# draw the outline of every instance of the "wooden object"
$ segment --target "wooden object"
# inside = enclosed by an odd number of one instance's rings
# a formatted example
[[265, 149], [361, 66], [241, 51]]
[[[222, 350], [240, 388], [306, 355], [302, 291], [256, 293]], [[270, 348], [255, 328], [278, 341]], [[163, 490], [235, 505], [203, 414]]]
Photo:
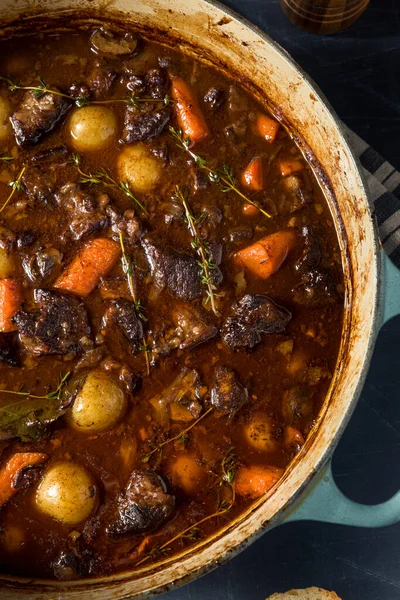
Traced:
[[281, 0], [281, 4], [283, 11], [288, 17], [292, 23], [310, 32], [320, 34], [332, 34], [344, 30], [357, 20], [367, 7], [370, 0]]

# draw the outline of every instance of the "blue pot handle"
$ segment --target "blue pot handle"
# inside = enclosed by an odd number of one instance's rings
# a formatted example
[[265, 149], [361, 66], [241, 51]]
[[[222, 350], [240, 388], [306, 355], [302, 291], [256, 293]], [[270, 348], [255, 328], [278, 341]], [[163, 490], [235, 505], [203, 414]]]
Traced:
[[[294, 507], [285, 515], [284, 522], [303, 520], [310, 520], [362, 527], [378, 527], [390, 525], [400, 521], [400, 492], [396, 493], [391, 499], [380, 504], [370, 506], [357, 503], [347, 498], [336, 485], [331, 470], [330, 461], [322, 470], [308, 489], [306, 493]], [[395, 315], [400, 314], [400, 271], [382, 250], [383, 272], [383, 298], [382, 325]]]

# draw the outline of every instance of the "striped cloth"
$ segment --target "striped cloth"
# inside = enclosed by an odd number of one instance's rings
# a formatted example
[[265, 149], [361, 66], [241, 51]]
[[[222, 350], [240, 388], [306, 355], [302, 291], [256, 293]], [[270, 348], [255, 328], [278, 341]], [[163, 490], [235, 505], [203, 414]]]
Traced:
[[363, 140], [352, 131], [347, 129], [348, 142], [360, 160], [370, 192], [373, 205], [372, 208], [376, 216], [381, 241], [385, 250], [396, 266], [400, 269], [400, 173], [389, 163]]

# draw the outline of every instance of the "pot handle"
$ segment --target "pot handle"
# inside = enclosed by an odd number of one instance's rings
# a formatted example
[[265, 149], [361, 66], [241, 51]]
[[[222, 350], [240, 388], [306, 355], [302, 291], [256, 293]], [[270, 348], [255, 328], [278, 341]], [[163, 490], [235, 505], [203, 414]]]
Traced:
[[[290, 509], [283, 522], [302, 520], [310, 520], [362, 527], [378, 527], [390, 525], [400, 521], [400, 491], [387, 501], [376, 505], [362, 505], [347, 498], [339, 489], [334, 480], [331, 468], [330, 461], [323, 469], [300, 502]], [[400, 313], [400, 271], [392, 262], [383, 250], [382, 252], [383, 270], [383, 298], [382, 325], [392, 318]]]
[[360, 527], [379, 527], [391, 525], [400, 521], [400, 491], [387, 501], [376, 505], [362, 505], [347, 498], [336, 485], [331, 469], [330, 461], [323, 469], [300, 502], [292, 508], [284, 518], [284, 523], [301, 520], [308, 520]]
[[383, 312], [382, 316], [383, 320], [382, 324], [386, 322], [393, 317], [400, 314], [400, 271], [390, 259], [386, 253], [382, 250], [383, 264], [383, 287], [382, 291], [383, 295]]

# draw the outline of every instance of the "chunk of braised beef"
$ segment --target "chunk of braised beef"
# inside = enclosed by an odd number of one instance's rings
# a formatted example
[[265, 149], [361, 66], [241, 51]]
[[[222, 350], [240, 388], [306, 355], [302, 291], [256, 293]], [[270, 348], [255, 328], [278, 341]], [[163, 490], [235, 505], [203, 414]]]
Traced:
[[78, 184], [72, 183], [67, 183], [56, 193], [56, 202], [65, 210], [71, 211], [71, 216], [68, 226], [73, 238], [79, 240], [88, 235], [90, 235], [108, 226], [109, 220], [106, 211], [109, 201], [108, 195], [103, 193], [94, 194]]
[[10, 118], [17, 144], [24, 147], [35, 144], [46, 134], [53, 130], [57, 124], [72, 105], [71, 101], [63, 97], [50, 93], [45, 93], [40, 98], [36, 97], [34, 93], [29, 91], [25, 95], [19, 108]]
[[92, 72], [89, 76], [88, 83], [90, 94], [97, 98], [106, 96], [110, 91], [118, 76], [116, 71], [99, 61], [97, 61]]
[[25, 273], [30, 281], [37, 284], [44, 281], [59, 267], [61, 267], [62, 256], [59, 250], [50, 247], [48, 248], [39, 250], [32, 255], [26, 255], [22, 260], [22, 266]]
[[251, 349], [261, 341], [264, 335], [271, 334], [280, 333], [284, 331], [292, 316], [289, 310], [277, 304], [267, 296], [259, 294], [246, 294], [239, 299], [233, 306], [230, 314], [225, 320], [222, 327], [222, 337], [225, 342], [232, 350]]
[[155, 472], [148, 470], [133, 470], [125, 490], [118, 496], [113, 516], [106, 530], [108, 537], [115, 539], [125, 538], [155, 530], [168, 518], [174, 509], [175, 501], [174, 496], [168, 494], [164, 482]]
[[303, 249], [301, 254], [294, 264], [296, 270], [300, 271], [306, 269], [314, 268], [318, 266], [321, 260], [321, 249], [317, 238], [311, 226], [304, 226], [300, 233], [303, 240]]
[[161, 247], [155, 244], [148, 238], [143, 238], [142, 243], [150, 268], [155, 285], [161, 289], [167, 287], [172, 294], [180, 299], [190, 301], [200, 296], [202, 292], [201, 277], [201, 271], [197, 260], [194, 256], [178, 252], [170, 248]]
[[174, 333], [174, 337], [178, 342], [180, 349], [190, 349], [215, 337], [218, 331], [217, 327], [208, 321], [207, 317], [204, 312], [191, 305], [179, 305], [172, 313], [172, 318], [176, 328]]
[[235, 371], [227, 367], [220, 366], [216, 369], [214, 384], [211, 393], [211, 404], [215, 407], [217, 411], [228, 414], [230, 418], [248, 401], [248, 393], [246, 388], [241, 384]]
[[37, 167], [32, 167], [26, 170], [22, 178], [22, 182], [25, 191], [29, 198], [35, 201], [37, 201], [43, 204], [50, 204], [54, 203], [54, 193], [56, 185], [56, 176], [55, 172], [48, 169]]
[[208, 90], [208, 91], [204, 97], [204, 102], [208, 103], [213, 109], [219, 108], [224, 102], [225, 100], [225, 96], [223, 91], [217, 88], [213, 87]]
[[321, 307], [336, 302], [339, 298], [337, 291], [335, 278], [331, 270], [320, 268], [315, 268], [304, 271], [301, 276], [301, 283], [293, 289], [293, 299], [296, 303], [304, 306], [317, 307]]
[[20, 310], [13, 319], [17, 326], [20, 340], [28, 352], [36, 356], [49, 355], [75, 355], [92, 347], [91, 332], [85, 307], [77, 298], [42, 289], [35, 289], [34, 298], [38, 309], [31, 312]]
[[112, 206], [107, 206], [106, 213], [109, 219], [109, 222], [113, 231], [118, 234], [121, 232], [124, 234], [125, 241], [129, 244], [134, 244], [139, 241], [142, 234], [142, 228], [140, 220], [136, 217], [134, 211], [131, 209], [127, 209], [122, 215], [117, 209]]
[[146, 88], [146, 92], [150, 97], [155, 98], [163, 98], [167, 92], [168, 86], [168, 78], [166, 73], [164, 69], [153, 68], [148, 71], [145, 76]]
[[145, 113], [141, 113], [134, 107], [128, 107], [125, 113], [124, 128], [122, 138], [124, 142], [129, 144], [147, 140], [156, 137], [162, 133], [170, 118], [170, 111], [167, 107], [153, 112]]
[[228, 231], [227, 237], [227, 241], [233, 244], [238, 244], [251, 239], [253, 235], [253, 228], [249, 225], [238, 226], [233, 228]]
[[67, 161], [70, 156], [69, 152], [66, 146], [61, 145], [55, 147], [49, 148], [35, 152], [30, 158], [30, 162], [35, 163], [46, 163], [53, 162], [59, 165]]
[[6, 365], [14, 367], [20, 367], [20, 361], [16, 337], [14, 333], [0, 333], [0, 362]]
[[142, 320], [139, 318], [134, 304], [128, 300], [124, 299], [119, 299], [111, 302], [111, 309], [108, 316], [116, 323], [131, 346], [131, 352], [134, 353], [138, 351], [144, 333]]
[[93, 32], [90, 39], [91, 47], [95, 53], [116, 58], [129, 56], [133, 54], [137, 51], [139, 43], [139, 38], [132, 33], [121, 33], [121, 34], [107, 30], [101, 27]]

